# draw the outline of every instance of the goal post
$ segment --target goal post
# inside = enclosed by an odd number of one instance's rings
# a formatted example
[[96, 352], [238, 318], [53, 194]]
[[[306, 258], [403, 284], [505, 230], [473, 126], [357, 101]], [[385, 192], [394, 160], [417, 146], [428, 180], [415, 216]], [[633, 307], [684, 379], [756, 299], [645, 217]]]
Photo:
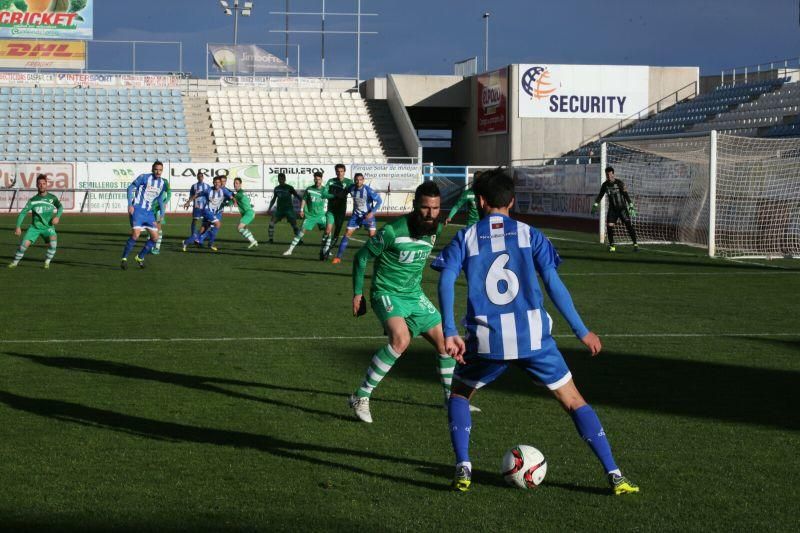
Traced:
[[[728, 257], [771, 258], [800, 257], [800, 138], [770, 139], [733, 136], [712, 131], [691, 135], [636, 137], [619, 137], [603, 142], [601, 172], [607, 166], [615, 167], [615, 176], [622, 180], [636, 205], [638, 216], [633, 220], [640, 243], [672, 243], [706, 248], [711, 257]], [[615, 224], [613, 237], [620, 243], [630, 242], [625, 228]], [[600, 237], [605, 238], [604, 204], [601, 212]]]

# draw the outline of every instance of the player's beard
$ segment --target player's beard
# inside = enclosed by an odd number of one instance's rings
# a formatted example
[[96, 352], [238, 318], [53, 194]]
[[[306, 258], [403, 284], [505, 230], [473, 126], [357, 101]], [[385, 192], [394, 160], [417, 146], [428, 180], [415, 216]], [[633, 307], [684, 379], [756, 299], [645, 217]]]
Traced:
[[426, 236], [435, 235], [437, 231], [439, 223], [438, 218], [425, 218], [419, 211], [414, 210], [408, 218], [408, 224], [411, 237], [417, 239]]

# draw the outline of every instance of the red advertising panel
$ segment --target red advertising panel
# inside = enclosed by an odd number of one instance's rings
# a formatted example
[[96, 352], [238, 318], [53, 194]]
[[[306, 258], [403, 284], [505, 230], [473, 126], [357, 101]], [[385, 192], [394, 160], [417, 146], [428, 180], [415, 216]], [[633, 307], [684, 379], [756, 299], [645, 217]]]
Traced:
[[477, 126], [479, 135], [496, 134], [507, 134], [508, 85], [508, 71], [507, 67], [495, 71], [478, 75], [477, 80], [477, 105], [478, 113]]

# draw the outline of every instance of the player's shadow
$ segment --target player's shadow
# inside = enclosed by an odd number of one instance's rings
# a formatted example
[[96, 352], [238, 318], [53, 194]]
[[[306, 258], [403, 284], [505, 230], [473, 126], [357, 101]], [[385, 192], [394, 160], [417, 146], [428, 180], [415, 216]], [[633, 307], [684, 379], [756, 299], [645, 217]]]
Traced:
[[260, 268], [250, 267], [234, 267], [235, 270], [240, 270], [260, 272], [273, 272], [298, 276], [317, 275], [341, 277], [346, 277], [351, 278], [352, 276], [351, 272], [333, 271], [318, 271], [308, 270], [288, 269], [284, 269], [265, 267]]
[[[564, 349], [563, 353], [574, 375], [577, 386], [589, 403], [602, 404], [637, 410], [755, 425], [766, 426], [795, 431], [800, 430], [800, 418], [793, 415], [800, 406], [800, 400], [796, 392], [800, 377], [800, 372], [760, 368], [605, 351], [598, 358], [592, 358], [583, 350]], [[550, 394], [535, 386], [519, 371], [508, 376], [507, 386], [523, 394]]]
[[[201, 376], [151, 369], [146, 367], [91, 358], [62, 356], [47, 356], [6, 351], [2, 354], [27, 360], [48, 367], [74, 371], [165, 383], [203, 391], [218, 393], [239, 399], [268, 403], [347, 421], [354, 421], [351, 417], [305, 407], [237, 392], [221, 387], [226, 385], [239, 387], [254, 388], [284, 392], [327, 396], [341, 398], [343, 406], [347, 395], [344, 391], [334, 391], [278, 385], [268, 383], [207, 376]], [[377, 401], [421, 407], [429, 407], [429, 405], [410, 401], [389, 399]]]
[[72, 402], [23, 396], [0, 390], [0, 402], [9, 408], [57, 420], [94, 428], [101, 428], [126, 434], [168, 442], [183, 442], [252, 449], [278, 457], [346, 471], [371, 477], [439, 491], [446, 489], [446, 484], [414, 479], [391, 473], [394, 469], [384, 469], [373, 471], [361, 466], [313, 456], [310, 454], [324, 454], [348, 458], [360, 464], [366, 459], [394, 464], [430, 468], [437, 468], [437, 464], [405, 457], [399, 458], [362, 449], [352, 449], [330, 445], [321, 445], [240, 431], [201, 427], [181, 423], [161, 421], [87, 406]]
[[5, 351], [6, 355], [25, 359], [46, 366], [69, 370], [108, 375], [170, 384], [196, 390], [218, 394], [237, 399], [262, 403], [284, 408], [302, 411], [308, 414], [341, 420], [352, 421], [352, 417], [282, 401], [231, 390], [221, 386], [228, 385], [251, 387], [258, 386], [265, 388], [277, 388], [249, 382], [184, 374], [157, 370], [121, 363], [76, 357], [51, 357]]

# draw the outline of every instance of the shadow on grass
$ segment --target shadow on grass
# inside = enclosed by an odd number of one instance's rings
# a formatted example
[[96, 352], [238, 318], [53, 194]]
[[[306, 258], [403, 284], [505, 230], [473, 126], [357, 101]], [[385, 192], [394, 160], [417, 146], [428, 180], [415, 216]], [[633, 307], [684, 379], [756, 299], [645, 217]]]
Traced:
[[[576, 349], [562, 349], [580, 391], [589, 403], [668, 415], [691, 417], [800, 431], [800, 417], [792, 415], [800, 408], [800, 398], [795, 391], [800, 380], [800, 372], [629, 354], [604, 351], [598, 358], [591, 358], [586, 352]], [[428, 381], [430, 367], [423, 364], [410, 364], [413, 360], [422, 361], [429, 348], [420, 344], [412, 347], [392, 369], [393, 376]], [[512, 368], [490, 387], [525, 395], [549, 397], [550, 393], [546, 389], [533, 385], [523, 372]], [[800, 345], [799, 340], [755, 338], [756, 341], [774, 343], [788, 350]], [[554, 400], [551, 408], [560, 409]], [[476, 402], [480, 402], [480, 391], [476, 396]], [[340, 357], [349, 357], [349, 353], [343, 353]]]
[[773, 265], [762, 265], [751, 263], [732, 262], [721, 260], [711, 260], [707, 258], [698, 257], [697, 260], [688, 259], [679, 259], [660, 255], [655, 257], [645, 251], [637, 253], [621, 254], [588, 254], [584, 251], [578, 250], [563, 251], [559, 246], [559, 254], [562, 259], [578, 262], [591, 263], [605, 262], [623, 265], [659, 265], [674, 266], [680, 268], [688, 267], [693, 268], [715, 268], [727, 270], [748, 270], [773, 271], [777, 269], [794, 270], [788, 267]]
[[[346, 416], [246, 394], [222, 388], [223, 385], [256, 388], [275, 391], [327, 396], [341, 398], [343, 408], [349, 391], [334, 391], [276, 385], [267, 383], [216, 377], [202, 376], [150, 369], [146, 367], [97, 359], [78, 357], [46, 356], [6, 351], [4, 355], [20, 358], [45, 366], [53, 368], [171, 384], [191, 389], [216, 393], [239, 399], [268, 403], [343, 420], [354, 421], [354, 417]], [[437, 405], [394, 399], [374, 399], [375, 403], [388, 403], [438, 409], [442, 408]], [[365, 355], [364, 360], [368, 362], [369, 358]]]
[[360, 449], [352, 449], [291, 441], [270, 436], [240, 431], [217, 429], [156, 420], [87, 406], [72, 402], [29, 397], [0, 390], [0, 402], [10, 408], [65, 422], [73, 423], [89, 427], [106, 429], [131, 435], [169, 442], [184, 442], [253, 449], [278, 457], [341, 470], [437, 491], [446, 490], [448, 486], [442, 482], [432, 482], [409, 478], [390, 473], [391, 469], [372, 471], [360, 466], [310, 456], [309, 452], [345, 457], [361, 463], [364, 458], [394, 464], [407, 464], [435, 469], [437, 464], [406, 458], [400, 458]]

